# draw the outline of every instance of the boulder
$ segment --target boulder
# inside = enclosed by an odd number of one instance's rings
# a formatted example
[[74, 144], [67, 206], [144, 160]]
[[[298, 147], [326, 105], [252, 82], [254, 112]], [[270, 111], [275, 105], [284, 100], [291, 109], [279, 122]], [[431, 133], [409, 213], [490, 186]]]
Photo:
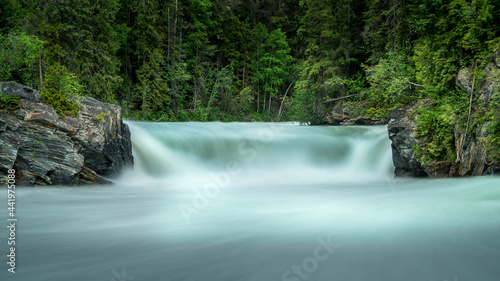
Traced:
[[29, 87], [20, 84], [16, 82], [3, 82], [1, 83], [0, 84], [0, 92], [1, 92], [6, 95], [13, 96], [17, 96], [30, 101], [35, 102], [41, 102], [41, 96], [39, 92]]
[[486, 76], [479, 86], [478, 91], [479, 99], [484, 102], [488, 103], [492, 97], [494, 93], [499, 91], [500, 85], [500, 70], [494, 63], [490, 63], [485, 67], [484, 72]]
[[457, 76], [456, 81], [456, 85], [463, 91], [469, 94], [474, 90], [474, 95], [484, 102], [484, 103], [488, 103], [495, 92], [499, 91], [500, 83], [500, 70], [496, 63], [492, 62], [487, 65], [486, 66], [483, 71], [485, 75], [480, 81], [476, 75], [476, 79], [474, 83], [476, 88], [473, 89], [472, 84], [474, 80], [474, 76], [469, 68], [465, 68], [460, 70]]
[[461, 90], [466, 92], [470, 94], [472, 91], [472, 84], [473, 76], [470, 69], [468, 68], [464, 68], [459, 71], [457, 76], [456, 79], [456, 84]]
[[76, 117], [71, 117], [73, 124], [77, 124], [73, 138], [80, 147], [80, 153], [85, 157], [85, 166], [95, 171], [98, 175], [111, 176], [117, 175], [123, 168], [132, 164], [132, 153], [130, 136], [130, 132], [127, 125], [122, 122], [122, 112], [119, 106], [101, 102], [90, 97], [86, 97], [79, 102], [80, 106], [80, 114]]
[[4, 181], [8, 169], [16, 169], [16, 183], [23, 185], [68, 185], [110, 183], [105, 177], [116, 176], [123, 168], [133, 165], [133, 161], [129, 127], [122, 122], [121, 107], [101, 102], [89, 97], [85, 97], [78, 101], [80, 108], [79, 116], [59, 116], [54, 109], [40, 102], [40, 96], [36, 91], [20, 84], [10, 82], [2, 84], [2, 89], [4, 94], [21, 97], [19, 104], [19, 109], [12, 111], [0, 111], [0, 182]]
[[415, 146], [422, 142], [416, 137], [416, 125], [411, 116], [412, 111], [416, 109], [415, 105], [414, 107], [400, 107], [390, 111], [388, 115], [389, 119], [388, 128], [389, 138], [392, 142], [391, 147], [392, 149], [393, 161], [395, 168], [395, 176], [427, 177], [428, 176], [424, 169], [420, 160], [416, 155], [414, 151]]

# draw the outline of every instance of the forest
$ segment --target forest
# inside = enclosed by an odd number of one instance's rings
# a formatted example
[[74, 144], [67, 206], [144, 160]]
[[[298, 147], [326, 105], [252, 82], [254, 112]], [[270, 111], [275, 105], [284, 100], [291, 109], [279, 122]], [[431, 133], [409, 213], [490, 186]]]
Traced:
[[[364, 101], [370, 107], [357, 113], [380, 118], [386, 116], [389, 110], [424, 99], [430, 99], [434, 105], [432, 112], [426, 112], [429, 126], [440, 128], [442, 124], [461, 122], [469, 105], [469, 95], [457, 89], [455, 79], [459, 70], [468, 66], [480, 78], [482, 70], [500, 50], [500, 0], [329, 0], [96, 0], [2, 0], [0, 6], [0, 81], [17, 81], [40, 91], [45, 102], [53, 106], [61, 114], [76, 114], [78, 107], [73, 101], [82, 95], [89, 95], [99, 100], [122, 106], [126, 119], [155, 121], [280, 121], [321, 122], [323, 115], [335, 105], [327, 100], [350, 96], [341, 102]], [[482, 112], [480, 117], [498, 121], [500, 98], [496, 94], [488, 112]]]

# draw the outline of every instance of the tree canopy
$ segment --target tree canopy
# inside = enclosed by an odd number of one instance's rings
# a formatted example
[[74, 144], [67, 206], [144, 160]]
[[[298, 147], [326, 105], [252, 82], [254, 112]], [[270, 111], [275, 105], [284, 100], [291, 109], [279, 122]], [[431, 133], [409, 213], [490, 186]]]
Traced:
[[[125, 110], [125, 117], [144, 120], [180, 121], [187, 120], [274, 120], [284, 107], [283, 118], [291, 120], [310, 121], [317, 120], [329, 106], [323, 101], [355, 94], [370, 101], [378, 112], [422, 98], [431, 97], [438, 100], [455, 92], [454, 79], [461, 68], [485, 64], [500, 47], [500, 2], [492, 0], [410, 0], [360, 0], [281, 0], [277, 1], [233, 0], [83, 0], [29, 0], [0, 1], [0, 80], [17, 80], [49, 95], [73, 95], [90, 95], [103, 101], [120, 104]], [[55, 79], [67, 84], [54, 83]], [[290, 96], [284, 104], [285, 94]]]

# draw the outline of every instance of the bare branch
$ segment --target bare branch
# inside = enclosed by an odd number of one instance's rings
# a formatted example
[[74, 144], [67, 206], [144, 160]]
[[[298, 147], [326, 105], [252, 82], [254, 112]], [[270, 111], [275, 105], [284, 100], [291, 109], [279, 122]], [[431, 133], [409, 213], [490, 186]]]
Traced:
[[337, 98], [328, 100], [321, 103], [327, 103], [340, 100], [355, 96], [361, 93], [361, 92], [358, 93], [350, 95]]
[[406, 83], [410, 85], [412, 85], [416, 87], [424, 88], [424, 89], [426, 88], [422, 85], [407, 81]]

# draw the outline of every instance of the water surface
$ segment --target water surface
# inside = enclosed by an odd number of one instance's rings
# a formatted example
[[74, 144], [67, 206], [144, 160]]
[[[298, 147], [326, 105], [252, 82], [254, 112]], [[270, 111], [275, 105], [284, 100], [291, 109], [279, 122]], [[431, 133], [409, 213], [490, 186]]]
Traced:
[[[7, 229], [0, 229], [2, 261], [1, 280], [51, 281], [128, 280], [142, 281], [181, 280], [203, 281], [208, 280], [250, 281], [273, 280], [339, 280], [368, 281], [457, 280], [500, 281], [500, 179], [495, 177], [429, 180], [421, 179], [394, 179], [390, 145], [385, 127], [306, 127], [295, 124], [243, 123], [129, 123], [133, 139], [136, 168], [128, 171], [111, 186], [18, 188], [17, 274], [7, 273]], [[6, 203], [6, 189], [2, 188], [0, 199]], [[7, 218], [6, 206], [0, 210], [1, 217]]]

